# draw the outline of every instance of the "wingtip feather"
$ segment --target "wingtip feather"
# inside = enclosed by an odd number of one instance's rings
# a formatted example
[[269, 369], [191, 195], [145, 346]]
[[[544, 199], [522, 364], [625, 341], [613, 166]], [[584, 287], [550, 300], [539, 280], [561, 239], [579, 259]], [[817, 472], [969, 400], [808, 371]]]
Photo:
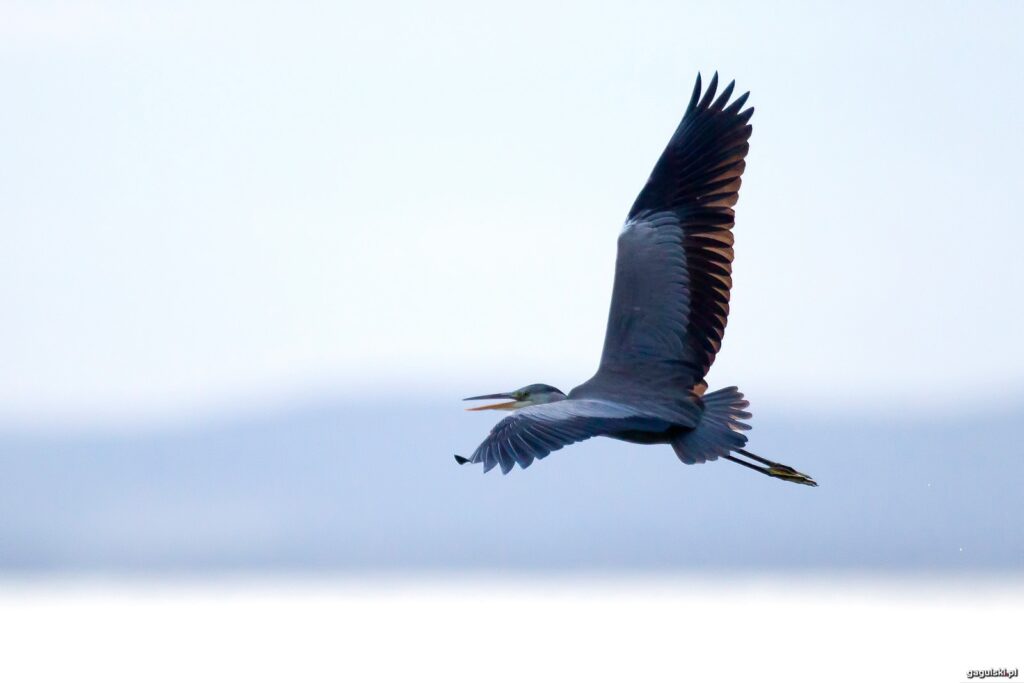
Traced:
[[692, 92], [690, 101], [687, 108], [687, 111], [693, 110], [696, 106], [702, 89], [702, 83], [701, 74], [698, 72], [694, 87]]
[[712, 106], [713, 109], [722, 110], [728, 102], [735, 88], [735, 80], [732, 80], [726, 87]]
[[712, 80], [711, 80], [705, 93], [698, 106], [701, 109], [706, 109], [714, 99], [717, 90], [718, 82], [718, 72], [716, 71], [713, 76]]
[[728, 114], [734, 114], [740, 111], [740, 110], [749, 98], [750, 92], [748, 91], [741, 95], [731, 104], [724, 110]]

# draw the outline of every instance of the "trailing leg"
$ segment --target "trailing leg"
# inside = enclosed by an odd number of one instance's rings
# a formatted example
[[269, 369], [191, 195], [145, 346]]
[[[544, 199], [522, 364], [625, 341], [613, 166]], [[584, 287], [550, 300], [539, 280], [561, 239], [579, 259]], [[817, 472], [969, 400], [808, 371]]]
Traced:
[[802, 473], [789, 466], [769, 460], [738, 447], [735, 452], [765, 465], [764, 467], [752, 464], [728, 454], [721, 456], [726, 459], [754, 470], [771, 477], [778, 478], [783, 480], [810, 486], [817, 486], [816, 482], [808, 475]]

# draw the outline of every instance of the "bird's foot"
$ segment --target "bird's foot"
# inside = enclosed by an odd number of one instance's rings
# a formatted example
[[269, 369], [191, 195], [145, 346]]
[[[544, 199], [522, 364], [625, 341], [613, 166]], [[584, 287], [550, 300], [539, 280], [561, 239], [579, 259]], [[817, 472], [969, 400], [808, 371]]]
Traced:
[[765, 466], [762, 467], [727, 455], [723, 456], [732, 461], [771, 477], [778, 478], [783, 480], [815, 487], [818, 485], [810, 476], [802, 473], [789, 466], [769, 460], [743, 449], [736, 449], [736, 452]]
[[800, 472], [789, 466], [778, 463], [772, 463], [764, 472], [769, 476], [778, 478], [783, 480], [815, 487], [818, 485], [810, 476]]

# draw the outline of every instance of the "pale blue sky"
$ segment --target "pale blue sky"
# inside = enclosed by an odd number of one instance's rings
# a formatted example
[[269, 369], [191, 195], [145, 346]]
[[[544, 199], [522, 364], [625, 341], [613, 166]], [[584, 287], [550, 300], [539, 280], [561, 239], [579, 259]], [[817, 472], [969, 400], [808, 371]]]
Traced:
[[352, 3], [43, 3], [0, 2], [0, 270], [0, 419], [125, 419], [205, 410], [319, 392], [434, 390], [479, 393], [543, 380], [567, 388], [589, 376], [599, 354], [620, 221], [681, 114], [697, 70], [735, 78], [756, 108], [751, 154], [739, 205], [733, 316], [711, 384], [739, 384], [756, 396], [828, 407], [898, 402], [955, 405], [982, 391], [986, 400], [1024, 388], [1022, 232], [1016, 202], [1024, 182], [1020, 128], [1023, 6], [1019, 3], [907, 3], [900, 6], [641, 3], [606, 4]]

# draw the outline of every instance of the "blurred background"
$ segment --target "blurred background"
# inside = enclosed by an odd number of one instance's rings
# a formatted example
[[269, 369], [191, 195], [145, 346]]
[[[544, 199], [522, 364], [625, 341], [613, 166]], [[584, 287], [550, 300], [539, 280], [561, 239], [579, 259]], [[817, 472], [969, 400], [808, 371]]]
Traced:
[[[685, 587], [712, 576], [778, 576], [841, 582], [852, 573], [902, 581], [939, 577], [1017, 586], [1024, 568], [1024, 450], [1015, 433], [1024, 418], [1022, 231], [1015, 209], [1022, 183], [1020, 3], [783, 4], [743, 3], [235, 3], [1, 2], [0, 10], [0, 321], [0, 577], [10, 591], [90, 578], [113, 590], [139, 579], [307, 582], [404, 576], [414, 590], [430, 577], [567, 581], [596, 573], [639, 586], [653, 574]], [[495, 421], [493, 414], [465, 414], [460, 398], [544, 381], [567, 390], [591, 376], [600, 354], [620, 222], [684, 110], [696, 75], [715, 72], [752, 95], [754, 133], [737, 214], [733, 304], [726, 341], [708, 380], [712, 388], [737, 384], [753, 402], [752, 449], [814, 475], [821, 488], [788, 487], [724, 462], [684, 468], [669, 450], [595, 439], [505, 477], [455, 466], [451, 454], [471, 452]]]

